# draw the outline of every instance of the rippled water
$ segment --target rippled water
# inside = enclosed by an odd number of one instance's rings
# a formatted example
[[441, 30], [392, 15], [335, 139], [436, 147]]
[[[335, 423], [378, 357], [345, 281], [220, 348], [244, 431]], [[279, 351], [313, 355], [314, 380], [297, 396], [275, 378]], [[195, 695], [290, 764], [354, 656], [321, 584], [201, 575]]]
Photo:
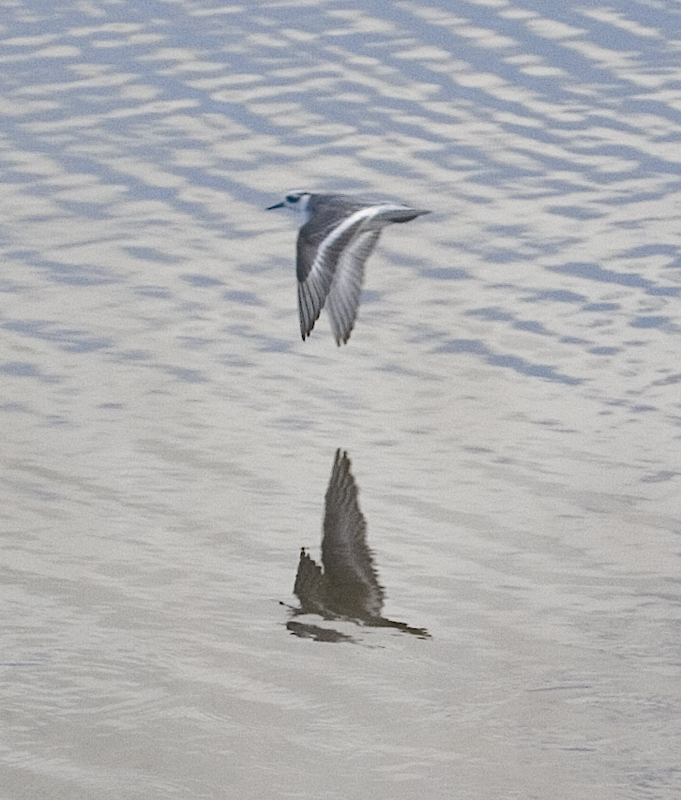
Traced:
[[[0, 423], [2, 434], [2, 704], [0, 783], [7, 798], [277, 798], [676, 799], [681, 789], [680, 360], [681, 8], [670, 0], [625, 0], [616, 4], [490, 0], [425, 3], [311, 0], [244, 3], [17, 0], [2, 7], [0, 115], [0, 298]], [[435, 213], [386, 232], [370, 261], [358, 323], [347, 347], [336, 348], [324, 314], [308, 342], [299, 340], [294, 275], [296, 220], [264, 209], [295, 187], [389, 197]], [[337, 447], [349, 450], [388, 617], [429, 631], [431, 640], [289, 611], [300, 547], [318, 557], [325, 488]], [[333, 642], [292, 636], [291, 621], [340, 634]]]

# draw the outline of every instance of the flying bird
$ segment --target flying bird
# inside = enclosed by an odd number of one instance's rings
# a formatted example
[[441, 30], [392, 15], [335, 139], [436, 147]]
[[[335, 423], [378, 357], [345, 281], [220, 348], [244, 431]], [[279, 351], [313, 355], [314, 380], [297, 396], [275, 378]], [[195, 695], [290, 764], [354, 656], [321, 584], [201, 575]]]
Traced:
[[330, 314], [332, 332], [337, 344], [347, 343], [355, 322], [361, 295], [365, 263], [375, 247], [382, 229], [390, 224], [407, 222], [431, 212], [398, 204], [364, 202], [356, 198], [340, 194], [318, 194], [300, 190], [288, 192], [284, 200], [266, 209], [289, 208], [303, 214], [305, 220], [299, 232], [297, 246], [298, 301], [301, 333], [303, 341], [309, 336], [324, 306]]

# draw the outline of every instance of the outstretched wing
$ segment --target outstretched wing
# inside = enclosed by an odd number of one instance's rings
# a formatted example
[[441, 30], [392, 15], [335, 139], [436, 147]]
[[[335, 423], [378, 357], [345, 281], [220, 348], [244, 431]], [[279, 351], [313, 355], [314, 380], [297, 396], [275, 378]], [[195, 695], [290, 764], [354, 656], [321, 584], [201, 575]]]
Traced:
[[327, 300], [327, 309], [330, 316], [333, 335], [338, 345], [348, 341], [355, 322], [361, 297], [365, 263], [375, 247], [380, 235], [380, 230], [370, 230], [358, 233], [346, 247], [337, 266]]
[[379, 583], [374, 569], [372, 555], [366, 543], [366, 523], [358, 503], [358, 490], [350, 470], [350, 461], [346, 453], [339, 449], [336, 453], [332, 474], [326, 495], [326, 505], [322, 546], [326, 604], [337, 613], [361, 619], [380, 617], [383, 600], [383, 590]]
[[336, 272], [345, 250], [361, 228], [366, 218], [371, 212], [367, 209], [359, 209], [340, 222], [337, 213], [330, 211], [316, 215], [314, 219], [302, 226], [299, 232], [297, 247], [297, 264], [298, 294], [301, 332], [303, 340], [310, 334], [331, 290]]

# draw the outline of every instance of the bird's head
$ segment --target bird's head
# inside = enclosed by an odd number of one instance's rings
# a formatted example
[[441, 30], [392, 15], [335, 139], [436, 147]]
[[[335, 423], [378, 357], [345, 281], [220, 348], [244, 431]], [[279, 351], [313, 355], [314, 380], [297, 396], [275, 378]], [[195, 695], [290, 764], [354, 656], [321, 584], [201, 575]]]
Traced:
[[293, 190], [286, 195], [283, 201], [272, 206], [267, 209], [268, 210], [279, 208], [287, 208], [304, 214], [307, 210], [307, 206], [311, 197], [311, 193], [304, 190]]

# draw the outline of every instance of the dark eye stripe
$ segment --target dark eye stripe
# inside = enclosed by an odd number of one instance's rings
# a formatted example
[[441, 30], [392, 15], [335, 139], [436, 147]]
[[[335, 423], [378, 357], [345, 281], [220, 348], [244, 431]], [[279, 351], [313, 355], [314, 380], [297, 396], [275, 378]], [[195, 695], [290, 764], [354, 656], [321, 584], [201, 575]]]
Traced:
[[298, 195], [290, 195], [286, 197], [287, 201], [293, 203], [297, 202], [300, 198], [300, 196]]

